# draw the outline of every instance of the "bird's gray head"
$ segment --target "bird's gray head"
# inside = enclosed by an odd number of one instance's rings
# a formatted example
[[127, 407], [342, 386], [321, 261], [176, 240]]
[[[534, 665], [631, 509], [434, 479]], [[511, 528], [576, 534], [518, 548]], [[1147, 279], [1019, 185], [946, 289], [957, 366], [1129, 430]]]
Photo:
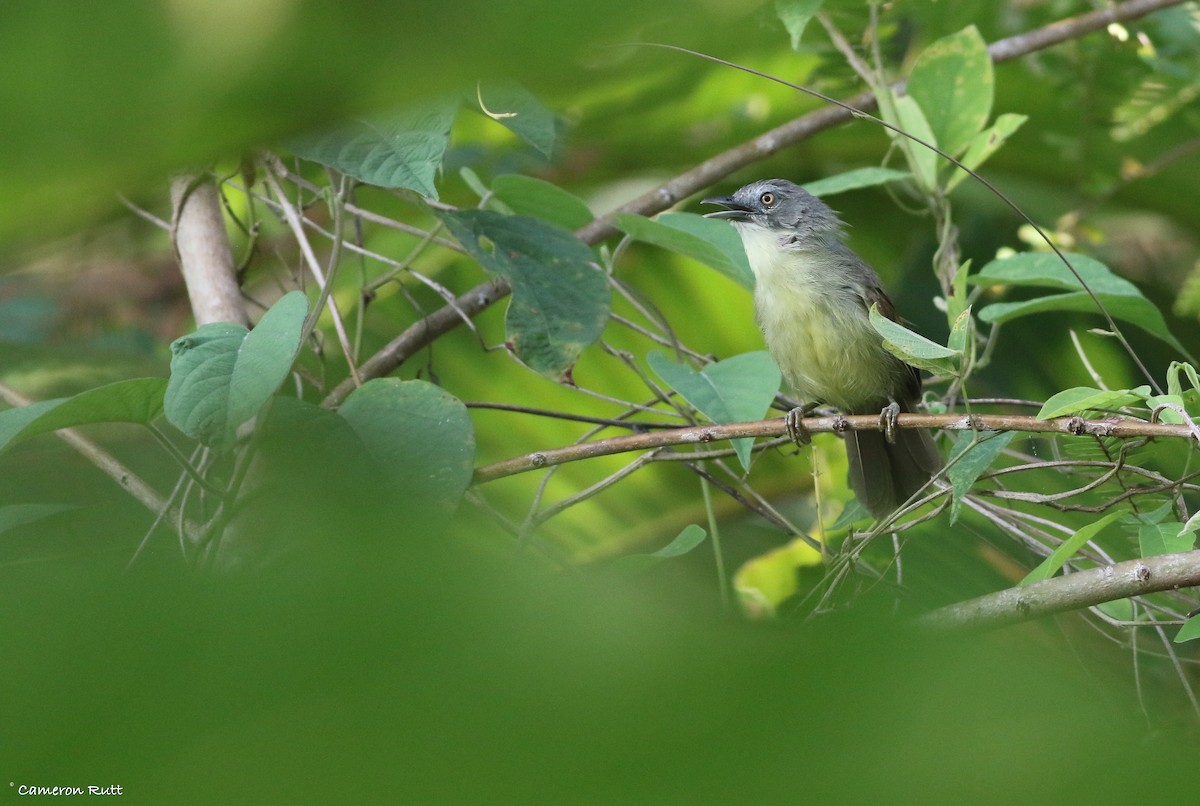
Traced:
[[725, 219], [734, 224], [756, 226], [769, 229], [797, 230], [802, 233], [840, 232], [843, 225], [833, 210], [822, 201], [792, 182], [782, 179], [769, 179], [754, 182], [739, 189], [730, 196], [705, 198], [702, 203], [722, 205], [725, 209], [705, 214], [705, 217]]

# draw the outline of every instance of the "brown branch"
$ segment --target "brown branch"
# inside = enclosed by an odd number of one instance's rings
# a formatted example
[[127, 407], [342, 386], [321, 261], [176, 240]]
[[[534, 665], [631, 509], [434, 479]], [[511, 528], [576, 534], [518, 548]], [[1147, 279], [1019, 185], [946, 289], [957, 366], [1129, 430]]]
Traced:
[[[673, 445], [703, 444], [720, 440], [750, 437], [777, 437], [787, 433], [783, 418], [731, 424], [694, 426], [597, 440], [519, 456], [477, 468], [474, 483], [482, 483], [504, 477], [568, 462], [632, 451], [653, 449]], [[1087, 420], [1077, 416], [1042, 420], [1029, 416], [1006, 415], [922, 414], [905, 413], [898, 416], [896, 426], [902, 428], [941, 429], [955, 431], [1057, 433], [1081, 436], [1126, 438], [1137, 437], [1194, 438], [1189, 425], [1153, 423], [1127, 418], [1113, 417], [1100, 420]], [[808, 431], [814, 433], [840, 433], [851, 430], [881, 430], [880, 415], [806, 417], [802, 422]]]
[[[706, 188], [737, 170], [774, 154], [784, 148], [851, 119], [853, 113], [841, 107], [826, 107], [801, 116], [717, 155], [583, 227], [575, 233], [585, 243], [593, 245], [617, 233], [612, 222], [619, 213], [653, 215]], [[463, 315], [473, 317], [510, 293], [511, 289], [505, 279], [497, 278], [480, 285], [457, 298], [453, 306], [445, 306], [411, 325], [360, 367], [362, 381], [389, 374], [415, 353], [461, 323]], [[1105, 28], [1112, 23], [1130, 21], [1170, 6], [1178, 5], [1184, 0], [1129, 0], [1119, 5], [1055, 22], [1038, 29], [998, 41], [988, 47], [994, 62], [1008, 61]], [[321, 404], [327, 407], [336, 407], [354, 390], [355, 384], [349, 378], [337, 386]], [[867, 90], [846, 100], [846, 105], [865, 111], [876, 108], [874, 94]], [[901, 89], [904, 82], [897, 82], [893, 88]]]
[[918, 621], [923, 625], [939, 629], [988, 629], [1001, 627], [1043, 616], [1092, 606], [1133, 596], [1200, 586], [1200, 550], [1182, 553], [1162, 555], [1106, 565], [1008, 589], [931, 611]]

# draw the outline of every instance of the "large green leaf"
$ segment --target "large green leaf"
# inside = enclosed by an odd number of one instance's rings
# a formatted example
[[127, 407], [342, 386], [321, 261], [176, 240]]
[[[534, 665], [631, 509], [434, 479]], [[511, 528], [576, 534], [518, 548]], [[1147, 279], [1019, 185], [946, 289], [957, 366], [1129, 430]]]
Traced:
[[167, 383], [166, 378], [141, 378], [117, 382], [82, 392], [72, 397], [39, 402], [25, 407], [0, 411], [0, 452], [18, 439], [60, 429], [95, 423], [113, 422], [147, 424], [158, 418], [163, 412], [163, 401]]
[[516, 174], [498, 176], [493, 180], [491, 189], [496, 198], [517, 214], [538, 217], [569, 230], [581, 228], [593, 220], [594, 216], [586, 204], [577, 197], [556, 185], [537, 178]]
[[870, 323], [883, 339], [883, 345], [887, 350], [908, 363], [936, 374], [953, 375], [957, 374], [963, 353], [938, 344], [886, 317], [879, 313], [877, 304], [872, 306], [869, 312]]
[[[781, 378], [779, 368], [767, 352], [761, 351], [742, 354], [708, 365], [698, 372], [687, 366], [676, 363], [655, 350], [647, 356], [649, 365], [661, 378], [700, 412], [715, 423], [732, 423], [762, 419], [779, 389]], [[753, 438], [732, 440], [743, 468], [749, 470]]]
[[442, 517], [454, 512], [470, 481], [473, 471], [475, 444], [472, 423], [465, 406], [458, 399], [436, 386], [424, 381], [388, 378], [369, 381], [350, 395], [338, 411], [359, 436], [371, 457], [384, 475], [386, 486], [395, 490], [406, 506], [417, 507]]
[[962, 152], [986, 123], [993, 101], [993, 68], [986, 44], [975, 26], [971, 25], [961, 31], [938, 40], [922, 51], [911, 71], [906, 91], [919, 105], [940, 148], [955, 157]]
[[[1028, 301], [994, 303], [983, 308], [978, 314], [983, 321], [1001, 323], [1031, 314], [1052, 311], [1096, 312], [1095, 302], [1081, 287], [1079, 281], [1056, 255], [1048, 253], [1023, 253], [992, 261], [969, 279], [975, 285], [1035, 286], [1064, 289], [1067, 293], [1039, 297]], [[1186, 349], [1169, 331], [1162, 313], [1130, 282], [1112, 273], [1103, 263], [1082, 254], [1066, 254], [1067, 258], [1114, 319], [1131, 323], [1162, 340], [1186, 355]]]
[[486, 81], [479, 84], [471, 95], [471, 103], [489, 117], [505, 126], [547, 158], [551, 157], [557, 134], [556, 116], [532, 94], [521, 86], [512, 83]]
[[632, 238], [679, 253], [711, 267], [748, 289], [754, 289], [754, 279], [740, 239], [735, 229], [724, 222], [689, 213], [663, 213], [655, 219], [629, 214], [621, 214], [616, 217], [615, 225]]
[[167, 387], [164, 408], [168, 420], [187, 435], [208, 445], [224, 446], [233, 442], [238, 428], [257, 413], [285, 379], [299, 350], [302, 326], [308, 309], [307, 299], [302, 292], [294, 291], [284, 296], [269, 309], [252, 332], [237, 324], [219, 323], [206, 325], [172, 343], [171, 377]]
[[583, 349], [598, 340], [610, 312], [611, 294], [604, 274], [595, 266], [593, 252], [572, 234], [541, 219], [518, 215], [508, 216], [493, 211], [475, 210], [445, 213], [440, 216], [452, 234], [485, 269], [504, 276], [512, 286], [512, 297], [506, 317], [507, 341], [517, 357], [535, 371], [551, 377], [559, 377], [571, 367]]
[[[937, 136], [930, 126], [919, 103], [912, 96], [899, 96], [894, 99], [894, 104], [897, 114], [899, 127], [911, 135], [932, 146], [940, 146]], [[909, 139], [905, 147], [912, 155], [909, 163], [914, 179], [921, 188], [930, 191], [935, 187], [937, 178], [938, 156], [934, 150]], [[902, 136], [892, 132], [888, 133], [894, 140]]]
[[1193, 549], [1196, 539], [1195, 533], [1183, 531], [1184, 525], [1176, 521], [1164, 523], [1142, 525], [1139, 529], [1139, 544], [1141, 556], [1148, 557], [1166, 554], [1187, 552]]
[[1046, 401], [1036, 416], [1040, 419], [1044, 420], [1091, 410], [1112, 410], [1128, 405], [1144, 403], [1151, 390], [1149, 386], [1144, 385], [1132, 390], [1103, 390], [1087, 387], [1073, 387], [1054, 394]]
[[804, 189], [815, 196], [825, 197], [852, 190], [876, 186], [911, 178], [910, 172], [877, 166], [856, 169], [803, 184]]
[[440, 170], [449, 140], [450, 129], [458, 109], [458, 102], [445, 99], [429, 103], [418, 109], [375, 120], [357, 120], [330, 131], [296, 138], [285, 145], [297, 156], [328, 166], [364, 182], [381, 187], [410, 189], [431, 198], [438, 198], [434, 180]]

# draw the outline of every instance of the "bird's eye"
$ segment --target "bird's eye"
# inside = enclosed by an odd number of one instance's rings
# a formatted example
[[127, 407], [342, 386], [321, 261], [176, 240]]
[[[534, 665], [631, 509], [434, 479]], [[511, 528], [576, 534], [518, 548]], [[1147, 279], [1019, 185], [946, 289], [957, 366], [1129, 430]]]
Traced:
[[766, 192], [761, 195], [759, 200], [762, 205], [766, 207], [772, 207], [776, 202], [776, 195], [770, 192]]

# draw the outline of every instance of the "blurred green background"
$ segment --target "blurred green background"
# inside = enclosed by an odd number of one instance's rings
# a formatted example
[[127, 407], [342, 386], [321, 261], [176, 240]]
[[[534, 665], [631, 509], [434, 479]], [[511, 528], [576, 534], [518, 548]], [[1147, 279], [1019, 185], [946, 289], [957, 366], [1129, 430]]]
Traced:
[[[672, 464], [656, 465], [551, 522], [544, 531], [577, 571], [553, 572], [510, 552], [508, 540], [480, 510], [466, 507], [444, 539], [418, 533], [401, 512], [368, 512], [353, 495], [354, 463], [324, 465], [325, 494], [276, 501], [265, 522], [282, 540], [299, 533], [331, 536], [321, 564], [247, 579], [196, 578], [159, 539], [132, 572], [120, 573], [150, 524], [146, 513], [65, 446], [44, 436], [0, 457], [0, 503], [71, 503], [79, 508], [0, 535], [0, 773], [12, 798], [20, 785], [122, 785], [135, 803], [412, 802], [1106, 802], [1195, 792], [1193, 707], [1168, 671], [1141, 669], [1141, 699], [1130, 654], [1067, 618], [994, 635], [938, 640], [896, 629], [888, 592], [866, 592], [854, 611], [806, 625], [745, 625], [720, 608], [708, 548], [633, 580], [594, 570], [592, 562], [659, 547], [704, 514], [696, 477]], [[770, 3], [314, 2], [251, 0], [0, 4], [0, 313], [0, 379], [36, 400], [167, 369], [167, 344], [192, 326], [168, 235], [128, 211], [122, 198], [167, 219], [170, 174], [207, 164], [230, 175], [245, 155], [350, 117], [399, 108], [496, 77], [518, 81], [563, 118], [561, 147], [546, 161], [484, 117], [460, 116], [439, 190], [447, 203], [476, 203], [458, 172], [535, 174], [579, 195], [597, 214], [818, 103], [745, 74], [628, 42], [657, 41], [693, 47], [844, 96], [862, 89], [817, 31], [794, 53]], [[997, 68], [995, 112], [1020, 112], [1031, 120], [986, 166], [986, 175], [1043, 224], [1082, 210], [1077, 236], [1166, 310], [1173, 330], [1194, 354], [1200, 347], [1186, 283], [1198, 257], [1197, 110], [1181, 101], [1200, 81], [1195, 12], [1182, 6], [1119, 31], [1099, 33]], [[721, 357], [762, 348], [748, 294], [714, 272], [661, 250], [633, 245], [617, 272], [660, 310], [686, 345]], [[608, 417], [620, 411], [527, 371], [494, 346], [503, 343], [503, 303], [399, 371], [402, 377], [432, 377], [463, 400], [513, 402]], [[946, 335], [928, 268], [935, 240], [930, 221], [905, 213], [884, 190], [837, 196], [854, 247], [877, 267], [912, 327], [939, 341]], [[1014, 324], [972, 394], [1035, 398], [1090, 380], [1067, 335], [1099, 324], [1095, 318], [1053, 316]], [[905, 551], [912, 610], [1004, 587], [1015, 581], [979, 524], [924, 529]], [[973, 22], [989, 42], [1090, 9], [1084, 3], [912, 3], [886, 6], [887, 57], [902, 74], [906, 53]], [[859, 122], [834, 129], [728, 178], [716, 193], [769, 174], [805, 181], [880, 162], [888, 143], [878, 128]], [[480, 464], [572, 442], [582, 431], [574, 424], [473, 409]], [[964, 256], [982, 265], [1002, 246], [1021, 246], [1016, 217], [969, 182], [953, 197]], [[755, 488], [802, 521], [810, 516], [808, 462], [790, 452], [763, 455], [754, 466]], [[719, 501], [730, 567], [785, 544], [785, 535]], [[147, 479], [173, 480], [175, 469], [140, 433], [113, 426], [87, 431]], [[363, 326], [366, 355], [412, 322], [412, 311], [394, 289], [380, 296]], [[574, 369], [580, 385], [630, 394], [628, 369], [596, 347]], [[622, 466], [617, 458], [565, 466], [546, 490], [549, 501], [576, 492]], [[1140, 382], [1111, 341], [1085, 335], [1088, 357], [1114, 388]], [[499, 510], [519, 521], [540, 479], [526, 475], [482, 488]], [[484, 279], [473, 263], [435, 256], [420, 268], [459, 293]], [[1173, 356], [1133, 329], [1129, 335], [1158, 378]], [[419, 218], [404, 200], [363, 188], [360, 205]], [[369, 247], [398, 258], [414, 245], [409, 236], [372, 231]], [[863, 5], [829, 4], [848, 33], [862, 29]], [[604, 338], [642, 358], [647, 345], [611, 324]], [[380, 563], [358, 556], [362, 544], [394, 546]], [[1163, 171], [1129, 181], [1136, 168], [1169, 158]], [[432, 307], [441, 299], [418, 287], [416, 300]], [[277, 247], [281, 266], [295, 261], [291, 247]], [[231, 226], [235, 256], [247, 244]]]

